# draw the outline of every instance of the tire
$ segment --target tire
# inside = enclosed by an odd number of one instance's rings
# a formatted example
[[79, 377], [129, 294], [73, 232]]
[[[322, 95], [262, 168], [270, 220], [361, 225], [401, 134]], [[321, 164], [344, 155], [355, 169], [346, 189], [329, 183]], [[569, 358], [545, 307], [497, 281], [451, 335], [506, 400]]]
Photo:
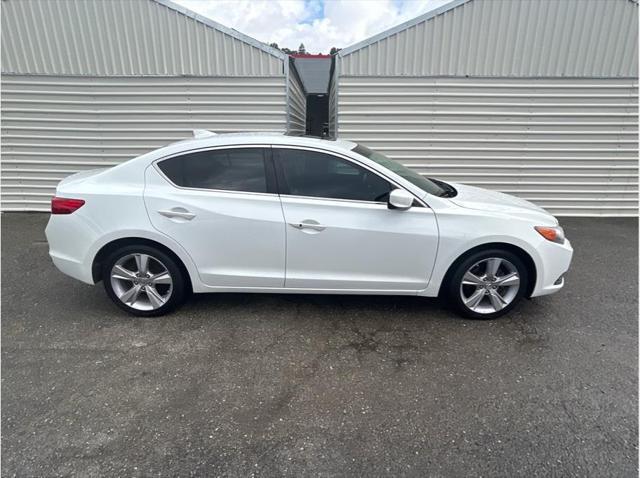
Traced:
[[510, 251], [499, 249], [478, 251], [464, 258], [456, 264], [446, 286], [446, 297], [450, 306], [461, 316], [466, 318], [488, 320], [497, 318], [506, 314], [512, 310], [523, 297], [527, 288], [529, 278], [527, 269], [520, 257]]
[[174, 259], [162, 251], [153, 247], [145, 245], [131, 245], [117, 249], [108, 256], [103, 264], [102, 277], [105, 289], [107, 294], [115, 304], [123, 310], [135, 316], [149, 317], [163, 315], [173, 310], [183, 303], [187, 296], [188, 290], [186, 281], [182, 271]]

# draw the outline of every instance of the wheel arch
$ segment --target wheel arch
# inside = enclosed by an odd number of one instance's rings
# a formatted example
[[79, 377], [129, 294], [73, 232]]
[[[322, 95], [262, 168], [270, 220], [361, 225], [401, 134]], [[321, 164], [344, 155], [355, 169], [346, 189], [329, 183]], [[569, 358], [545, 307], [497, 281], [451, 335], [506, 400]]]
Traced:
[[503, 249], [517, 255], [523, 262], [527, 269], [528, 279], [527, 288], [525, 292], [525, 297], [530, 297], [535, 288], [537, 277], [537, 269], [534, 260], [530, 254], [519, 246], [513, 244], [502, 242], [491, 242], [478, 245], [471, 248], [459, 255], [449, 266], [440, 284], [438, 295], [440, 297], [446, 288], [451, 278], [459, 264], [472, 254], [486, 250], [495, 249]]
[[140, 237], [123, 237], [109, 241], [101, 247], [95, 255], [92, 264], [91, 271], [94, 284], [102, 280], [102, 269], [104, 260], [114, 251], [125, 246], [138, 245], [143, 245], [156, 248], [168, 255], [175, 261], [183, 274], [189, 291], [193, 293], [193, 285], [191, 275], [183, 260], [172, 250], [167, 246], [157, 241], [151, 239]]

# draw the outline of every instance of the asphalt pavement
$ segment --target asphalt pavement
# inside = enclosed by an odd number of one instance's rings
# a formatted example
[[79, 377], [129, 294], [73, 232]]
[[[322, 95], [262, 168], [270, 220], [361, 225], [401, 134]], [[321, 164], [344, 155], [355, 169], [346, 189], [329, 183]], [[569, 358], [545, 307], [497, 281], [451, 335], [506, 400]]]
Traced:
[[88, 286], [59, 273], [48, 258], [44, 230], [47, 214], [2, 214], [2, 476], [449, 476], [638, 476], [638, 224], [636, 219], [562, 219], [576, 252], [564, 289], [557, 295], [526, 301], [508, 317], [492, 321], [461, 320], [432, 298], [398, 297], [227, 294], [195, 296], [179, 311], [163, 318], [143, 319], [127, 316], [109, 301], [101, 286]]

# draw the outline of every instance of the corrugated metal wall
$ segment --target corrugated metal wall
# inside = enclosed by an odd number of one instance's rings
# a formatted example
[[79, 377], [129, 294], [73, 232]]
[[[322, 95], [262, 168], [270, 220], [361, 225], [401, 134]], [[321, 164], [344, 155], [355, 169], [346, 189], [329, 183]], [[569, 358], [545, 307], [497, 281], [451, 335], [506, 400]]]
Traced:
[[306, 95], [300, 78], [292, 62], [289, 67], [288, 84], [288, 100], [287, 98], [289, 120], [288, 121], [288, 132], [297, 135], [304, 135], [306, 131]]
[[629, 0], [471, 0], [436, 16], [427, 16], [425, 20], [391, 34], [386, 33], [340, 51], [340, 70], [342, 75], [364, 75], [546, 77], [638, 77], [638, 5]]
[[218, 132], [247, 131], [284, 131], [286, 122], [285, 77], [239, 77], [231, 78], [209, 77], [190, 78], [168, 77], [59, 77], [3, 75], [1, 86], [2, 132], [2, 210], [48, 210], [50, 198], [58, 181], [73, 172], [101, 167], [111, 166], [176, 140], [191, 136], [192, 129], [203, 128]]
[[394, 158], [425, 175], [502, 191], [526, 198], [558, 215], [637, 215], [638, 202], [638, 81], [629, 79], [485, 79], [474, 78], [340, 77], [339, 82], [338, 118], [340, 137], [361, 142]]
[[339, 79], [338, 78], [336, 60], [334, 56], [329, 86], [329, 97], [328, 101], [329, 105], [328, 120], [329, 132], [329, 136], [333, 138], [337, 136], [338, 129], [337, 120], [338, 119], [337, 114], [338, 101], [337, 88]]
[[296, 90], [295, 79], [288, 86], [285, 65], [289, 58], [280, 52], [165, 0], [3, 0], [2, 5], [2, 210], [48, 210], [49, 200], [58, 181], [73, 172], [116, 164], [173, 141], [190, 136], [192, 129], [208, 129], [218, 132], [247, 131], [285, 131], [289, 122], [297, 128], [300, 111], [291, 117], [287, 107], [288, 89]]
[[338, 85], [333, 110], [340, 137], [364, 142], [426, 175], [503, 191], [524, 197], [559, 215], [638, 215], [638, 4], [629, 0], [454, 0], [447, 5], [339, 52], [337, 57]]
[[197, 19], [157, 1], [144, 0], [2, 0], [2, 71], [11, 73], [63, 75], [114, 76], [146, 75], [241, 76], [282, 75], [285, 55], [258, 42], [203, 18]]

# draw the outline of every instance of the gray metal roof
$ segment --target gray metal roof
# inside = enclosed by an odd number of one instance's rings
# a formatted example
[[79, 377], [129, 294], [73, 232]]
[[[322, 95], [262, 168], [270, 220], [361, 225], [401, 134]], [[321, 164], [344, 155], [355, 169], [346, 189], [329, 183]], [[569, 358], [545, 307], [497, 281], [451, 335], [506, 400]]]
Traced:
[[2, 0], [1, 26], [2, 72], [16, 74], [108, 76], [283, 76], [286, 55], [280, 51], [167, 0], [58, 0], [54, 1], [30, 0]]
[[285, 59], [287, 55], [281, 51], [257, 40], [232, 28], [229, 28], [213, 20], [198, 14], [195, 12], [175, 3], [170, 0], [153, 0], [196, 20], [206, 25], [238, 39], [264, 51], [281, 59]]
[[638, 3], [628, 0], [564, 0], [560, 1], [534, 0], [505, 1], [499, 0], [453, 0], [448, 3], [405, 23], [342, 50], [338, 54], [338, 70], [340, 75], [367, 76], [436, 76], [563, 77], [638, 78]]
[[303, 84], [305, 89], [308, 94], [328, 94], [332, 58], [300, 58], [298, 57], [294, 59], [294, 64]]
[[367, 39], [361, 41], [343, 49], [338, 52], [338, 56], [343, 57], [355, 51], [379, 41], [422, 22], [426, 21], [438, 15], [448, 11], [458, 6], [472, 0], [451, 0], [450, 2], [434, 9], [428, 11], [421, 15], [373, 36]]

